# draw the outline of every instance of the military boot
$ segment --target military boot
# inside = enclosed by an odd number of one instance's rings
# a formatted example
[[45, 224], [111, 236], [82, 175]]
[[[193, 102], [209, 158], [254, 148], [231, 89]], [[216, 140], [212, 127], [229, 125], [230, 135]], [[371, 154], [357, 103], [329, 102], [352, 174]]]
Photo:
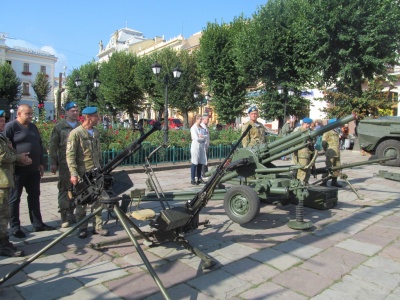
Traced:
[[93, 235], [94, 234], [98, 234], [102, 236], [108, 236], [109, 234], [109, 233], [108, 229], [105, 229], [101, 227], [98, 227], [92, 230]]
[[342, 184], [341, 186], [337, 181], [337, 177], [333, 177], [332, 179], [331, 186], [338, 187], [338, 188], [342, 188]]
[[61, 228], [66, 228], [70, 227], [70, 223], [68, 219], [68, 215], [67, 211], [63, 210], [65, 211], [61, 211]]
[[12, 243], [8, 241], [8, 237], [7, 239], [1, 239], [0, 242], [0, 256], [15, 257], [20, 257], [24, 255], [24, 253], [22, 250], [18, 250]]

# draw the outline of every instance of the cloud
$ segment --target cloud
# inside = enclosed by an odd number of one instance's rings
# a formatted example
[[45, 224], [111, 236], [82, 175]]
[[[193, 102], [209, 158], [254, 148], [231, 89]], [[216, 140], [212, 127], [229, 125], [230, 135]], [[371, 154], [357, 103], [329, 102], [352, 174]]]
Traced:
[[57, 57], [57, 62], [55, 64], [55, 71], [54, 76], [58, 77], [58, 74], [64, 72], [64, 66], [68, 66], [68, 61], [67, 57], [63, 53], [59, 53], [51, 46], [43, 46], [40, 48], [24, 40], [12, 38], [8, 37], [6, 40], [6, 45], [9, 47], [19, 47], [37, 50], [41, 50], [51, 54]]
[[53, 55], [58, 58], [56, 63], [55, 66], [55, 72], [54, 76], [56, 76], [57, 77], [59, 73], [63, 73], [64, 71], [64, 66], [66, 66], [68, 65], [67, 61], [68, 62], [67, 58], [63, 53], [59, 53], [51, 46], [45, 46], [41, 47], [41, 50], [45, 51]]

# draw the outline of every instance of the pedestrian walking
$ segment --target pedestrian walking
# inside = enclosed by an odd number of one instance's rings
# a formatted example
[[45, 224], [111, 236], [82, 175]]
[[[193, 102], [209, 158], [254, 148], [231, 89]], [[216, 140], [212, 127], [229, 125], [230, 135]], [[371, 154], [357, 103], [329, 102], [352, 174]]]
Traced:
[[[208, 114], [206, 113], [202, 115], [202, 120], [200, 124], [200, 125], [202, 128], [202, 133], [205, 137], [205, 151], [207, 160], [208, 162], [208, 151], [210, 144], [210, 136], [208, 128], [209, 118]], [[206, 179], [206, 172], [208, 172], [208, 168], [207, 163], [202, 165], [202, 178], [203, 180]]]

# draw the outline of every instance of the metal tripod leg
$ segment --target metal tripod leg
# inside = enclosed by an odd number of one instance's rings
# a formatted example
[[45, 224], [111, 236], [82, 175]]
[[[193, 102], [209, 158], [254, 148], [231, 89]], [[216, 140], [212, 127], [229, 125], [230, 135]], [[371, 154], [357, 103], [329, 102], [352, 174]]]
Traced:
[[361, 195], [360, 195], [350, 182], [349, 183], [348, 176], [344, 174], [341, 176], [341, 180], [342, 179], [349, 185], [352, 190], [357, 196], [359, 200], [363, 200], [365, 198]]
[[[88, 245], [93, 248], [98, 250], [102, 247], [109, 245], [113, 245], [117, 244], [124, 243], [130, 240], [130, 238], [128, 237], [123, 237], [121, 238], [112, 240], [108, 240], [102, 241], [98, 243], [92, 243]], [[144, 240], [144, 244], [147, 246], [151, 246], [154, 244], [152, 240], [131, 220], [119, 209], [124, 216], [126, 217], [125, 219], [132, 227]]]
[[78, 222], [72, 227], [52, 242], [43, 248], [38, 252], [34, 255], [29, 258], [16, 268], [7, 274], [2, 278], [0, 280], [0, 285], [12, 277], [27, 266], [32, 262], [38, 258], [43, 254], [54, 246], [81, 226], [83, 224], [88, 221], [98, 213], [100, 213], [103, 209], [102, 205], [100, 207], [85, 217], [85, 218]]
[[169, 300], [170, 298], [165, 288], [152, 267], [145, 254], [141, 248], [133, 234], [129, 228], [127, 224], [127, 220], [130, 221], [127, 216], [123, 213], [121, 211], [118, 206], [115, 206], [114, 210], [120, 221], [124, 229], [128, 235], [130, 239], [134, 245], [141, 258], [145, 264], [152, 277], [158, 286], [165, 299]]
[[187, 250], [191, 251], [191, 252], [202, 260], [202, 266], [201, 264], [202, 269], [208, 269], [214, 266], [216, 263], [212, 258], [204, 253], [199, 249], [195, 247], [194, 247], [186, 240], [182, 238], [177, 238], [175, 241], [175, 242], [180, 244], [186, 248]]

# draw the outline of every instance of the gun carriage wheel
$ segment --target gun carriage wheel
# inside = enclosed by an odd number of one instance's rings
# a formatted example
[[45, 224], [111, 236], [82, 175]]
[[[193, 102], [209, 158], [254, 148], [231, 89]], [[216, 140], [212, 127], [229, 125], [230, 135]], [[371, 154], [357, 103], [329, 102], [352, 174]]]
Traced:
[[241, 186], [233, 187], [228, 190], [224, 197], [224, 208], [226, 213], [230, 219], [236, 223], [241, 224], [245, 224], [250, 222], [259, 214], [260, 208], [260, 200], [257, 194], [251, 187], [242, 185]]
[[400, 141], [392, 139], [390, 139], [380, 143], [377, 148], [376, 151], [378, 158], [392, 157], [396, 157], [396, 159], [387, 161], [381, 163], [382, 165], [391, 166], [400, 166]]

